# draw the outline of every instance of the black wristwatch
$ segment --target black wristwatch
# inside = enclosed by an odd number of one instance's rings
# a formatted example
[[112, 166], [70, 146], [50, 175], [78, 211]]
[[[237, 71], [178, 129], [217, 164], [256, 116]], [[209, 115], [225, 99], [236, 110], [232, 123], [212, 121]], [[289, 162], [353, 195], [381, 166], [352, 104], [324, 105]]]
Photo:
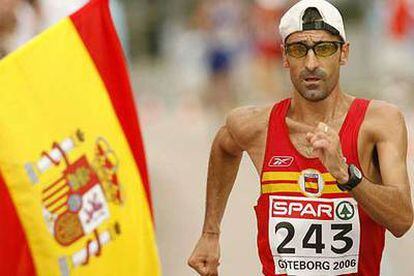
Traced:
[[337, 185], [340, 190], [345, 191], [350, 191], [354, 188], [362, 181], [363, 177], [361, 171], [353, 164], [349, 164], [348, 169], [349, 179], [347, 183], [345, 183], [341, 184], [337, 182]]

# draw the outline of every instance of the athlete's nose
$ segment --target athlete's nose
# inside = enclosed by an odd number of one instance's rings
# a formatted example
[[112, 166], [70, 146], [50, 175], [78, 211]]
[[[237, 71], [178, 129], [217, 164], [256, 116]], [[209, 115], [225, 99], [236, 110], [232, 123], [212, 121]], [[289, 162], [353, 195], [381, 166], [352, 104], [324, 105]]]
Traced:
[[312, 72], [316, 69], [317, 69], [319, 65], [319, 61], [315, 54], [313, 50], [309, 50], [306, 56], [305, 57], [305, 65], [306, 69], [310, 72]]

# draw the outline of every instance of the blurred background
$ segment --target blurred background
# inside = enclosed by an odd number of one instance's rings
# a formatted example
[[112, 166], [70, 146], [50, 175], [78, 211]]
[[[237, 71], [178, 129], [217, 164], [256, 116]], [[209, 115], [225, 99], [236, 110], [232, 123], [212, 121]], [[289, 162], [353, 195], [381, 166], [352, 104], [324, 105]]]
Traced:
[[[283, 0], [111, 0], [112, 13], [125, 51], [140, 117], [151, 178], [157, 238], [164, 275], [180, 276], [195, 275], [185, 264], [200, 234], [204, 216], [205, 184], [210, 146], [216, 132], [224, 122], [225, 114], [235, 107], [243, 105], [270, 104], [288, 96], [291, 90], [288, 72], [281, 67], [279, 40], [276, 30], [281, 14], [296, 1]], [[396, 104], [404, 111], [410, 134], [409, 164], [411, 178], [414, 174], [414, 64], [414, 0], [331, 0], [341, 11], [344, 17], [347, 37], [351, 44], [350, 63], [341, 69], [343, 91], [359, 97], [381, 99]], [[261, 275], [256, 244], [256, 221], [252, 207], [259, 195], [259, 179], [249, 159], [245, 156], [222, 224], [221, 251], [221, 275]], [[0, 57], [14, 50], [39, 32], [83, 5], [87, 0], [0, 0]], [[414, 276], [412, 258], [414, 243], [414, 229], [398, 240], [388, 234], [381, 275]]]

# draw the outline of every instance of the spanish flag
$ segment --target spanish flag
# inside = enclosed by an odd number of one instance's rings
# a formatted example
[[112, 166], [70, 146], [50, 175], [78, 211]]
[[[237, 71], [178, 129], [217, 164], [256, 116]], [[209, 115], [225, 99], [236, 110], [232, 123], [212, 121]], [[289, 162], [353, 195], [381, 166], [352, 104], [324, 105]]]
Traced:
[[304, 183], [305, 191], [311, 193], [318, 193], [319, 191], [318, 185], [319, 175], [314, 173], [310, 173], [312, 174], [305, 174], [304, 177]]
[[126, 275], [153, 276], [160, 275], [160, 268], [155, 241], [148, 181], [142, 141], [130, 84], [120, 45], [111, 19], [107, 0], [93, 0], [80, 10], [52, 27], [0, 62], [0, 275]]

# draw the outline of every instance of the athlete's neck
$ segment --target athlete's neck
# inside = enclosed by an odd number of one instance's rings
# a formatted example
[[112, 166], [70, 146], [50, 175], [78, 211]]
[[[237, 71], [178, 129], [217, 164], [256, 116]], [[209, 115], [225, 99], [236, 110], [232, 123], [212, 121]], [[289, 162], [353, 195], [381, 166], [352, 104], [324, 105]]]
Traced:
[[316, 126], [319, 122], [323, 122], [328, 124], [333, 121], [337, 120], [343, 117], [346, 113], [353, 98], [352, 97], [341, 92], [342, 91], [337, 86], [326, 99], [316, 102], [309, 101], [305, 99], [296, 91], [294, 90], [291, 104], [288, 113], [287, 117], [293, 120], [298, 121], [304, 123], [308, 125]]

